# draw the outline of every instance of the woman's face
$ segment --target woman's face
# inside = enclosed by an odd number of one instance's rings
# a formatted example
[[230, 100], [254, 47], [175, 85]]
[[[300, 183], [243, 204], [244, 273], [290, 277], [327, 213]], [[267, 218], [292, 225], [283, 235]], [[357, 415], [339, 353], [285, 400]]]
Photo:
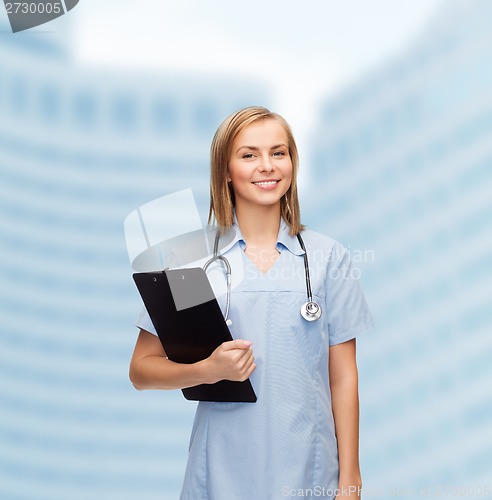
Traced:
[[292, 162], [289, 154], [287, 134], [282, 126], [275, 119], [264, 119], [251, 124], [245, 128], [238, 134], [233, 143], [228, 168], [228, 179], [232, 184], [235, 194], [236, 206], [259, 205], [270, 205], [279, 203], [281, 198], [288, 190], [291, 184], [292, 176]]

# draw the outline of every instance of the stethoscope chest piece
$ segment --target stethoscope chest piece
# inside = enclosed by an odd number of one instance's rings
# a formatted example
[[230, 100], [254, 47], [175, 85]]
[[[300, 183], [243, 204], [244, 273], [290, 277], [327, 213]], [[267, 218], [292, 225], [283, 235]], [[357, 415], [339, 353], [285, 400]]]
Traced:
[[313, 321], [318, 320], [321, 316], [322, 312], [321, 308], [318, 303], [311, 300], [303, 304], [300, 311], [303, 318], [308, 321]]

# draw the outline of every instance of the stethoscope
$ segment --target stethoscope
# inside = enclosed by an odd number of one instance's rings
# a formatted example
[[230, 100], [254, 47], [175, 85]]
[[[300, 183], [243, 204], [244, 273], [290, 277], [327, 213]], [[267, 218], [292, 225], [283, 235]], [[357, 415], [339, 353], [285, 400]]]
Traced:
[[[297, 234], [298, 241], [303, 251], [307, 295], [308, 301], [302, 304], [300, 311], [301, 316], [306, 320], [311, 322], [319, 319], [322, 314], [321, 306], [317, 302], [313, 301], [310, 279], [309, 267], [307, 253], [303, 240], [300, 234]], [[230, 309], [231, 287], [231, 267], [228, 259], [224, 256], [218, 253], [218, 247], [220, 236], [220, 234], [218, 230], [215, 237], [213, 255], [205, 264], [203, 268], [205, 272], [214, 261], [219, 261], [224, 265], [226, 274], [227, 288], [226, 308], [225, 311], [224, 318], [228, 326], [232, 326], [232, 321], [228, 318]]]

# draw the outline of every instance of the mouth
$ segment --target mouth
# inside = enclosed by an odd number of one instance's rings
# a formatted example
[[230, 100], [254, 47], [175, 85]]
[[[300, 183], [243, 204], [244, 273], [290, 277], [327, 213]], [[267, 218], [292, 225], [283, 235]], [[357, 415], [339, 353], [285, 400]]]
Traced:
[[279, 182], [281, 182], [278, 180], [266, 180], [262, 181], [259, 181], [253, 182], [253, 184], [262, 187], [270, 187], [274, 186]]

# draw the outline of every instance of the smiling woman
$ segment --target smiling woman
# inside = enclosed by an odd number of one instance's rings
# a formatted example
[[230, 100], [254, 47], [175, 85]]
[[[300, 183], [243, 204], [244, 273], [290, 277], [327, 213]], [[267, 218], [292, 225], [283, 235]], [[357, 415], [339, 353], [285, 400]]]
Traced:
[[[282, 217], [289, 221], [292, 234], [296, 234], [303, 227], [300, 223], [300, 212], [297, 187], [298, 159], [297, 147], [290, 127], [283, 117], [264, 108], [249, 107], [242, 110], [226, 119], [217, 130], [211, 145], [211, 199], [209, 215], [209, 224], [215, 218], [219, 226], [228, 229], [233, 225], [234, 207], [236, 216], [243, 207], [255, 211], [255, 204], [279, 204]], [[264, 196], [265, 192], [269, 193], [270, 197]]]
[[[174, 389], [214, 383], [221, 380], [243, 381], [249, 378], [257, 396], [256, 403], [199, 402], [189, 446], [189, 456], [180, 500], [281, 499], [287, 491], [307, 491], [322, 488], [330, 499], [338, 497], [337, 488], [350, 489], [352, 497], [359, 497], [361, 483], [358, 458], [358, 383], [354, 338], [374, 324], [358, 282], [350, 272], [333, 272], [352, 269], [348, 252], [335, 240], [306, 229], [301, 224], [296, 182], [298, 166], [297, 148], [290, 127], [282, 117], [262, 107], [249, 107], [236, 112], [224, 121], [215, 134], [211, 148], [211, 195], [209, 223], [215, 218], [217, 239], [224, 235], [230, 242], [222, 251], [221, 256], [230, 259], [233, 274], [242, 263], [244, 279], [231, 293], [229, 315], [232, 341], [222, 343], [209, 357], [196, 363], [185, 365], [168, 359], [145, 309], [138, 320], [140, 332], [130, 366], [130, 378], [137, 389]], [[311, 305], [318, 307], [317, 314], [309, 315], [302, 310]]]
[[233, 153], [230, 158], [227, 179], [231, 184], [235, 195], [236, 207], [236, 212], [245, 209], [247, 204], [260, 205], [271, 204], [273, 200], [278, 200], [282, 198], [290, 187], [292, 176], [292, 164], [287, 145], [288, 141], [286, 132], [280, 123], [272, 119], [253, 123], [238, 134], [232, 145]]

